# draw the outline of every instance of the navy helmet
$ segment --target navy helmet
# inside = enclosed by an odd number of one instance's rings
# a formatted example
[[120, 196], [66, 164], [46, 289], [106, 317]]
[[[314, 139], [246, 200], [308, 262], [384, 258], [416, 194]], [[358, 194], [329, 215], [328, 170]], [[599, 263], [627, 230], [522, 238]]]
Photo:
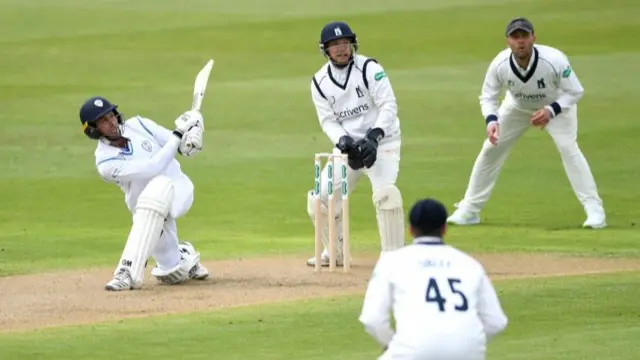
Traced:
[[446, 224], [448, 213], [446, 207], [438, 200], [430, 198], [426, 198], [417, 201], [411, 208], [409, 214], [409, 220], [411, 227], [423, 234], [431, 234], [439, 232], [443, 229]]
[[328, 56], [326, 44], [331, 41], [345, 38], [350, 40], [352, 44], [354, 54], [358, 49], [358, 44], [356, 35], [351, 29], [349, 25], [345, 22], [339, 21], [334, 21], [336, 22], [331, 22], [325, 25], [322, 29], [320, 37], [319, 46], [321, 52], [325, 57], [329, 57]]
[[99, 139], [102, 135], [96, 126], [96, 121], [111, 112], [113, 112], [117, 119], [118, 124], [122, 125], [124, 123], [122, 114], [117, 110], [118, 105], [113, 104], [103, 97], [99, 96], [94, 96], [85, 101], [81, 107], [79, 113], [83, 131], [90, 139]]

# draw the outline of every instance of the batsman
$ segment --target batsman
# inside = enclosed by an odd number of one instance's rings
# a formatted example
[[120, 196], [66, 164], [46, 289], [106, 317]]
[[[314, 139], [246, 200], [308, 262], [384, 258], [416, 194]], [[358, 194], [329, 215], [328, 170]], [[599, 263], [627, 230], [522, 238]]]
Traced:
[[[310, 84], [311, 94], [321, 128], [334, 146], [334, 150], [348, 155], [349, 163], [347, 175], [348, 191], [352, 193], [363, 174], [368, 177], [372, 186], [372, 201], [376, 211], [382, 254], [404, 246], [404, 220], [402, 196], [396, 184], [399, 171], [401, 140], [401, 133], [395, 96], [389, 79], [382, 66], [374, 59], [358, 54], [358, 43], [356, 35], [346, 22], [331, 22], [322, 27], [319, 44], [320, 52], [328, 60], [314, 75]], [[308, 192], [307, 211], [315, 225], [322, 227], [324, 250], [321, 256], [322, 266], [329, 266], [328, 233], [327, 166], [322, 171], [321, 195], [322, 224], [316, 224], [313, 202], [313, 190]], [[336, 221], [336, 266], [343, 266], [344, 262], [342, 251], [342, 218], [340, 196], [335, 196]], [[334, 187], [338, 190], [341, 186], [340, 177], [334, 171]], [[315, 266], [315, 256], [306, 261], [308, 266]]]
[[189, 110], [175, 120], [176, 129], [170, 130], [147, 118], [136, 116], [125, 121], [117, 106], [103, 97], [95, 96], [82, 104], [79, 114], [84, 134], [92, 140], [98, 140], [95, 152], [95, 163], [99, 174], [106, 182], [116, 184], [124, 192], [126, 205], [133, 216], [133, 223], [121, 257], [115, 269], [113, 279], [106, 284], [105, 289], [109, 291], [117, 291], [141, 289], [146, 265], [150, 256], [157, 262], [151, 273], [159, 282], [167, 284], [180, 284], [190, 279], [203, 280], [209, 276], [208, 270], [200, 264], [200, 255], [189, 242], [179, 242], [175, 220], [187, 214], [194, 200], [194, 185], [187, 175], [182, 172], [175, 155], [193, 156], [202, 150], [203, 118], [198, 110]]

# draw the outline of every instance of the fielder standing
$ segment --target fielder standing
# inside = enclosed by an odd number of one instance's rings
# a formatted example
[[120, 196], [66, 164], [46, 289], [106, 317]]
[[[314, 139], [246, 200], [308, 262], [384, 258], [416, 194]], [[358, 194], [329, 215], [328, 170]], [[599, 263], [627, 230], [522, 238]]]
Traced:
[[[193, 203], [193, 184], [187, 175], [182, 172], [179, 162], [175, 158], [177, 153], [192, 157], [202, 149], [203, 116], [196, 110], [186, 111], [175, 121], [176, 129], [171, 131], [146, 118], [136, 116], [125, 121], [116, 106], [103, 97], [92, 97], [83, 104], [79, 113], [84, 133], [91, 139], [98, 140], [95, 154], [97, 170], [104, 181], [118, 185], [124, 193], [126, 205], [133, 215], [133, 224], [122, 255], [114, 272], [114, 278], [106, 284], [105, 290], [115, 291], [141, 289], [147, 260], [150, 256], [154, 258], [156, 266], [151, 272], [161, 283], [176, 284], [191, 279], [203, 280], [208, 277], [209, 271], [199, 263], [200, 255], [189, 242], [180, 243], [177, 234], [176, 219], [185, 215]], [[187, 143], [193, 145], [189, 149]]]
[[[485, 360], [487, 341], [505, 329], [508, 321], [502, 309], [493, 286], [482, 265], [470, 256], [442, 242], [446, 228], [447, 211], [440, 202], [430, 199], [417, 201], [409, 212], [410, 229], [415, 239], [412, 244], [380, 258], [374, 270], [367, 289], [361, 314], [359, 318], [365, 329], [385, 350], [378, 360], [416, 360], [420, 359], [443, 360]], [[391, 314], [395, 320], [395, 332], [391, 326]]]
[[[404, 246], [404, 230], [402, 198], [396, 183], [399, 170], [401, 139], [400, 123], [397, 114], [397, 105], [394, 93], [388, 77], [383, 68], [375, 59], [357, 54], [358, 46], [356, 35], [345, 22], [331, 22], [324, 26], [321, 32], [319, 44], [321, 52], [328, 60], [314, 75], [310, 84], [310, 90], [321, 128], [334, 146], [334, 150], [350, 156], [347, 178], [350, 193], [364, 174], [371, 182], [373, 194], [372, 199], [376, 210], [382, 253]], [[329, 266], [328, 246], [327, 189], [326, 166], [323, 170], [321, 187], [323, 240], [325, 249], [322, 255], [322, 266]], [[337, 235], [336, 262], [338, 266], [343, 266], [341, 198], [336, 196]], [[314, 223], [313, 190], [308, 195], [308, 213]], [[334, 181], [336, 190], [340, 188], [341, 181], [336, 174]], [[306, 261], [309, 266], [315, 266], [315, 256]]]
[[[577, 103], [585, 92], [566, 54], [552, 47], [534, 44], [536, 39], [532, 23], [524, 18], [516, 18], [509, 23], [505, 31], [509, 48], [500, 52], [491, 62], [483, 84], [480, 105], [487, 124], [487, 137], [474, 165], [464, 199], [456, 205], [457, 209], [447, 221], [459, 225], [471, 225], [480, 223], [479, 214], [489, 199], [502, 167], [513, 145], [531, 126], [543, 128], [552, 138], [560, 154], [564, 168], [574, 192], [583, 206], [587, 216], [583, 228], [602, 228], [606, 226], [605, 211], [589, 166], [577, 143]], [[500, 92], [506, 87], [506, 98], [499, 107], [498, 103]]]

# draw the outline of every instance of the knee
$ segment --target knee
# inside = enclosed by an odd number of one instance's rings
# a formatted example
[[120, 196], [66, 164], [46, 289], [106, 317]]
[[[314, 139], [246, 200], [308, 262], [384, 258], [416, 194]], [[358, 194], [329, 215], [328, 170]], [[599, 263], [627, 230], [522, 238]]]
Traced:
[[[316, 205], [315, 198], [313, 194], [313, 190], [309, 190], [307, 194], [307, 211], [308, 215], [313, 217], [315, 214]], [[328, 204], [328, 199], [327, 195], [320, 194], [320, 212], [323, 216], [329, 213]], [[334, 207], [335, 216], [339, 216], [342, 210], [341, 207], [341, 200], [340, 196], [335, 196], [333, 201]]]
[[394, 185], [387, 185], [374, 190], [372, 200], [377, 211], [378, 210], [392, 210], [404, 207], [403, 206], [403, 202], [400, 190]]
[[160, 214], [164, 217], [166, 217], [170, 211], [174, 201], [175, 195], [175, 189], [172, 181], [170, 178], [161, 175], [154, 178], [148, 183], [139, 196], [136, 205], [136, 210], [144, 209], [156, 212]]
[[186, 197], [180, 196], [176, 196], [174, 199], [169, 215], [175, 219], [179, 218], [187, 214], [193, 204], [193, 193], [189, 193], [184, 196]]
[[485, 156], [495, 154], [505, 150], [508, 147], [506, 142], [500, 142], [499, 140], [497, 144], [493, 144], [487, 139], [485, 139], [480, 154], [482, 155], [480, 156]]
[[[313, 194], [313, 190], [309, 190], [307, 194], [307, 211], [308, 215], [312, 217], [315, 215], [316, 209], [316, 205], [315, 198]], [[321, 214], [326, 214], [328, 211], [324, 200], [322, 196], [320, 198], [320, 210]]]
[[576, 141], [570, 140], [561, 140], [563, 141], [558, 141], [556, 142], [556, 146], [562, 157], [563, 156], [572, 156], [579, 153], [580, 151]]

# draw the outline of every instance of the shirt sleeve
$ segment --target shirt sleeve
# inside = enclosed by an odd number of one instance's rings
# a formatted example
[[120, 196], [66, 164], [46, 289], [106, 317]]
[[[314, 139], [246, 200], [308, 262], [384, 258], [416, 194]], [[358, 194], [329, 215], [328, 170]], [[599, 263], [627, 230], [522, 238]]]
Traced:
[[359, 320], [364, 326], [366, 332], [372, 336], [381, 346], [387, 347], [395, 334], [391, 326], [392, 296], [392, 285], [390, 281], [388, 271], [389, 267], [384, 260], [387, 258], [381, 258], [375, 268], [367, 288], [361, 313]]
[[498, 66], [501, 61], [501, 57], [497, 55], [490, 64], [487, 70], [483, 83], [479, 99], [482, 115], [487, 123], [498, 119], [499, 100], [499, 96], [503, 86], [502, 82], [499, 77]]
[[484, 270], [482, 270], [481, 280], [478, 297], [478, 312], [484, 327], [484, 331], [488, 340], [504, 330], [507, 326], [508, 320], [502, 309], [496, 292], [488, 276]]
[[576, 74], [572, 68], [568, 59], [565, 55], [561, 54], [556, 61], [556, 68], [560, 70], [556, 74], [561, 94], [558, 99], [547, 107], [552, 111], [553, 116], [560, 114], [565, 109], [567, 109], [576, 104], [582, 97], [584, 93], [584, 89]]
[[376, 62], [371, 61], [368, 65], [366, 71], [366, 76], [369, 88], [369, 91], [374, 103], [379, 110], [379, 114], [376, 120], [374, 127], [381, 128], [385, 134], [391, 133], [393, 129], [394, 123], [397, 117], [398, 109], [395, 95], [389, 79], [383, 67]]
[[177, 136], [171, 135], [164, 146], [155, 154], [149, 159], [128, 160], [120, 156], [112, 157], [101, 160], [97, 164], [97, 168], [100, 175], [105, 181], [119, 184], [123, 182], [128, 182], [149, 179], [161, 174], [172, 160], [174, 159], [179, 145], [181, 141]]
[[311, 88], [312, 100], [316, 110], [320, 125], [323, 131], [329, 138], [333, 144], [337, 144], [341, 136], [347, 135], [346, 131], [338, 121], [328, 100], [324, 98], [319, 88], [316, 84], [315, 77], [311, 82]]
[[142, 127], [154, 137], [160, 146], [164, 146], [167, 142], [172, 136], [172, 131], [158, 124], [152, 120], [138, 116], [137, 119]]

